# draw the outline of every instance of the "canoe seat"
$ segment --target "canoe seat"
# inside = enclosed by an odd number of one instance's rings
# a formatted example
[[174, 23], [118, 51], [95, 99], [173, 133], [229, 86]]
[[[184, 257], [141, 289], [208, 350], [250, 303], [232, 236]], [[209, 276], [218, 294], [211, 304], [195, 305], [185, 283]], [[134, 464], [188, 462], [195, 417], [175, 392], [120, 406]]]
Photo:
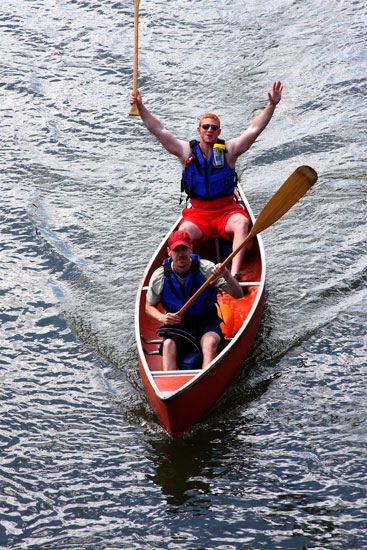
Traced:
[[[221, 263], [231, 254], [232, 250], [232, 241], [229, 239], [220, 236], [216, 234], [210, 237], [214, 241], [215, 247], [215, 252], [217, 263]], [[253, 246], [252, 239], [247, 244], [246, 251], [250, 251]]]
[[149, 351], [145, 348], [144, 347], [142, 348], [145, 355], [150, 355], [148, 356], [155, 355], [159, 355], [159, 351], [157, 350]]
[[221, 263], [226, 257], [228, 257], [232, 250], [232, 243], [231, 241], [219, 236], [220, 235], [214, 235], [211, 237], [215, 244], [216, 259], [217, 263]]
[[149, 356], [156, 355], [160, 355], [159, 353], [159, 349], [158, 349], [162, 341], [162, 339], [150, 339], [145, 338], [143, 334], [140, 334], [141, 340], [142, 340], [144, 344], [150, 345], [154, 345], [155, 347], [154, 349], [150, 350], [143, 346], [142, 348], [145, 355]]

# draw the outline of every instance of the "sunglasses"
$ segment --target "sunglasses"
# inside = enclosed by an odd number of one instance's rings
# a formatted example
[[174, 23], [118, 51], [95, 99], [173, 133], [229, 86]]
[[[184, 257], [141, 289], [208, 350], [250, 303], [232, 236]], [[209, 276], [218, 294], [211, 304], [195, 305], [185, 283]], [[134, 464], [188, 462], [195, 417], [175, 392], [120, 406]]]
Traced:
[[210, 127], [213, 131], [217, 131], [219, 128], [219, 126], [215, 124], [201, 124], [201, 126], [204, 130], [208, 130]]

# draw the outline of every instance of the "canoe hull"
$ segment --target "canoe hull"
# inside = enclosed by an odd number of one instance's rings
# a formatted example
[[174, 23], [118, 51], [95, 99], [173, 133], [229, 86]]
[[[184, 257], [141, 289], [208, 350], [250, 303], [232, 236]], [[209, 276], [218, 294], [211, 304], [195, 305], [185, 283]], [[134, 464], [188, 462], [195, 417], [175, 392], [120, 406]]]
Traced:
[[[231, 316], [231, 323], [226, 322], [225, 330], [231, 330], [231, 334], [225, 334], [227, 345], [206, 369], [200, 370], [162, 372], [161, 367], [161, 358], [157, 352], [160, 341], [156, 334], [159, 324], [147, 317], [145, 313], [145, 296], [151, 275], [156, 268], [160, 266], [165, 257], [168, 236], [179, 224], [180, 219], [166, 236], [148, 265], [140, 282], [136, 304], [135, 321], [139, 368], [144, 388], [151, 406], [167, 433], [174, 438], [179, 436], [197, 422], [210, 410], [238, 373], [243, 364], [256, 336], [260, 322], [264, 303], [265, 291], [265, 260], [261, 236], [256, 236], [250, 243], [246, 253], [241, 271], [241, 280], [247, 291], [243, 298], [236, 300], [225, 293], [218, 298], [220, 311], [227, 309]], [[218, 247], [215, 251], [215, 242], [209, 240], [193, 250], [203, 257], [217, 262]], [[252, 213], [245, 197], [240, 195], [253, 219]]]
[[[259, 306], [248, 324], [245, 335], [232, 345], [223, 359], [221, 359], [210, 368], [205, 370], [203, 375], [181, 392], [168, 397], [164, 397], [165, 388], [174, 388], [175, 376], [172, 384], [170, 380], [167, 384], [156, 384], [161, 388], [163, 396], [157, 392], [143, 363], [139, 356], [139, 368], [144, 388], [151, 406], [165, 429], [171, 437], [176, 438], [196, 423], [211, 409], [233, 380], [242, 366], [256, 336], [261, 318], [262, 309], [264, 301], [264, 291], [259, 302]], [[197, 375], [183, 374], [182, 381], [187, 384]]]

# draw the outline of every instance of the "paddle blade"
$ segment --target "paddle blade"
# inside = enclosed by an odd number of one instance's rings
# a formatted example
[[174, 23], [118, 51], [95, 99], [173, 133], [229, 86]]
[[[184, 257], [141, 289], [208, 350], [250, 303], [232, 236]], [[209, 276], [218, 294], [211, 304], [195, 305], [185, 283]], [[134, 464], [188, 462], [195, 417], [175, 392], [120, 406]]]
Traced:
[[272, 225], [288, 211], [312, 186], [317, 181], [318, 177], [316, 172], [313, 168], [304, 165], [297, 168], [274, 194], [267, 203], [259, 214], [249, 235], [252, 237]]
[[241, 249], [256, 235], [273, 224], [289, 210], [312, 186], [317, 180], [317, 174], [315, 170], [308, 166], [300, 166], [294, 171], [268, 201], [259, 214], [250, 232], [245, 239], [222, 263], [223, 266], [227, 266]]
[[[312, 186], [316, 182], [318, 177], [316, 171], [312, 168], [308, 166], [300, 166], [294, 171], [269, 200], [263, 208], [257, 218], [250, 232], [244, 241], [222, 262], [222, 266], [227, 266], [234, 257], [246, 244], [253, 237], [274, 223], [288, 211]], [[176, 314], [181, 316], [201, 293], [214, 279], [212, 274]]]

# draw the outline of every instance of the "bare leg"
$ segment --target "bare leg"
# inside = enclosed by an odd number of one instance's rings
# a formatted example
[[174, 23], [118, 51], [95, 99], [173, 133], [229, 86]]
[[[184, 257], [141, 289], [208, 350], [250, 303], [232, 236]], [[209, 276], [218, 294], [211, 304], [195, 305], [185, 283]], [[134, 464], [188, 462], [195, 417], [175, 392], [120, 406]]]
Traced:
[[203, 361], [202, 368], [205, 368], [216, 356], [218, 352], [218, 347], [220, 343], [220, 337], [217, 333], [213, 332], [207, 332], [201, 337], [200, 344], [202, 349], [203, 357]]
[[200, 242], [203, 236], [202, 232], [201, 231], [197, 225], [192, 222], [188, 221], [183, 221], [179, 227], [180, 230], [186, 231], [189, 235], [192, 242]]
[[[229, 219], [226, 226], [225, 230], [228, 236], [232, 239], [233, 243], [233, 250], [235, 250], [245, 239], [248, 234], [249, 222], [247, 218], [241, 214], [233, 214]], [[241, 265], [246, 251], [246, 247], [243, 247], [237, 255], [233, 258], [232, 262], [231, 271], [232, 275], [240, 272]]]
[[176, 342], [171, 339], [164, 339], [163, 343], [162, 354], [162, 368], [164, 371], [173, 370], [177, 370], [177, 349]]

